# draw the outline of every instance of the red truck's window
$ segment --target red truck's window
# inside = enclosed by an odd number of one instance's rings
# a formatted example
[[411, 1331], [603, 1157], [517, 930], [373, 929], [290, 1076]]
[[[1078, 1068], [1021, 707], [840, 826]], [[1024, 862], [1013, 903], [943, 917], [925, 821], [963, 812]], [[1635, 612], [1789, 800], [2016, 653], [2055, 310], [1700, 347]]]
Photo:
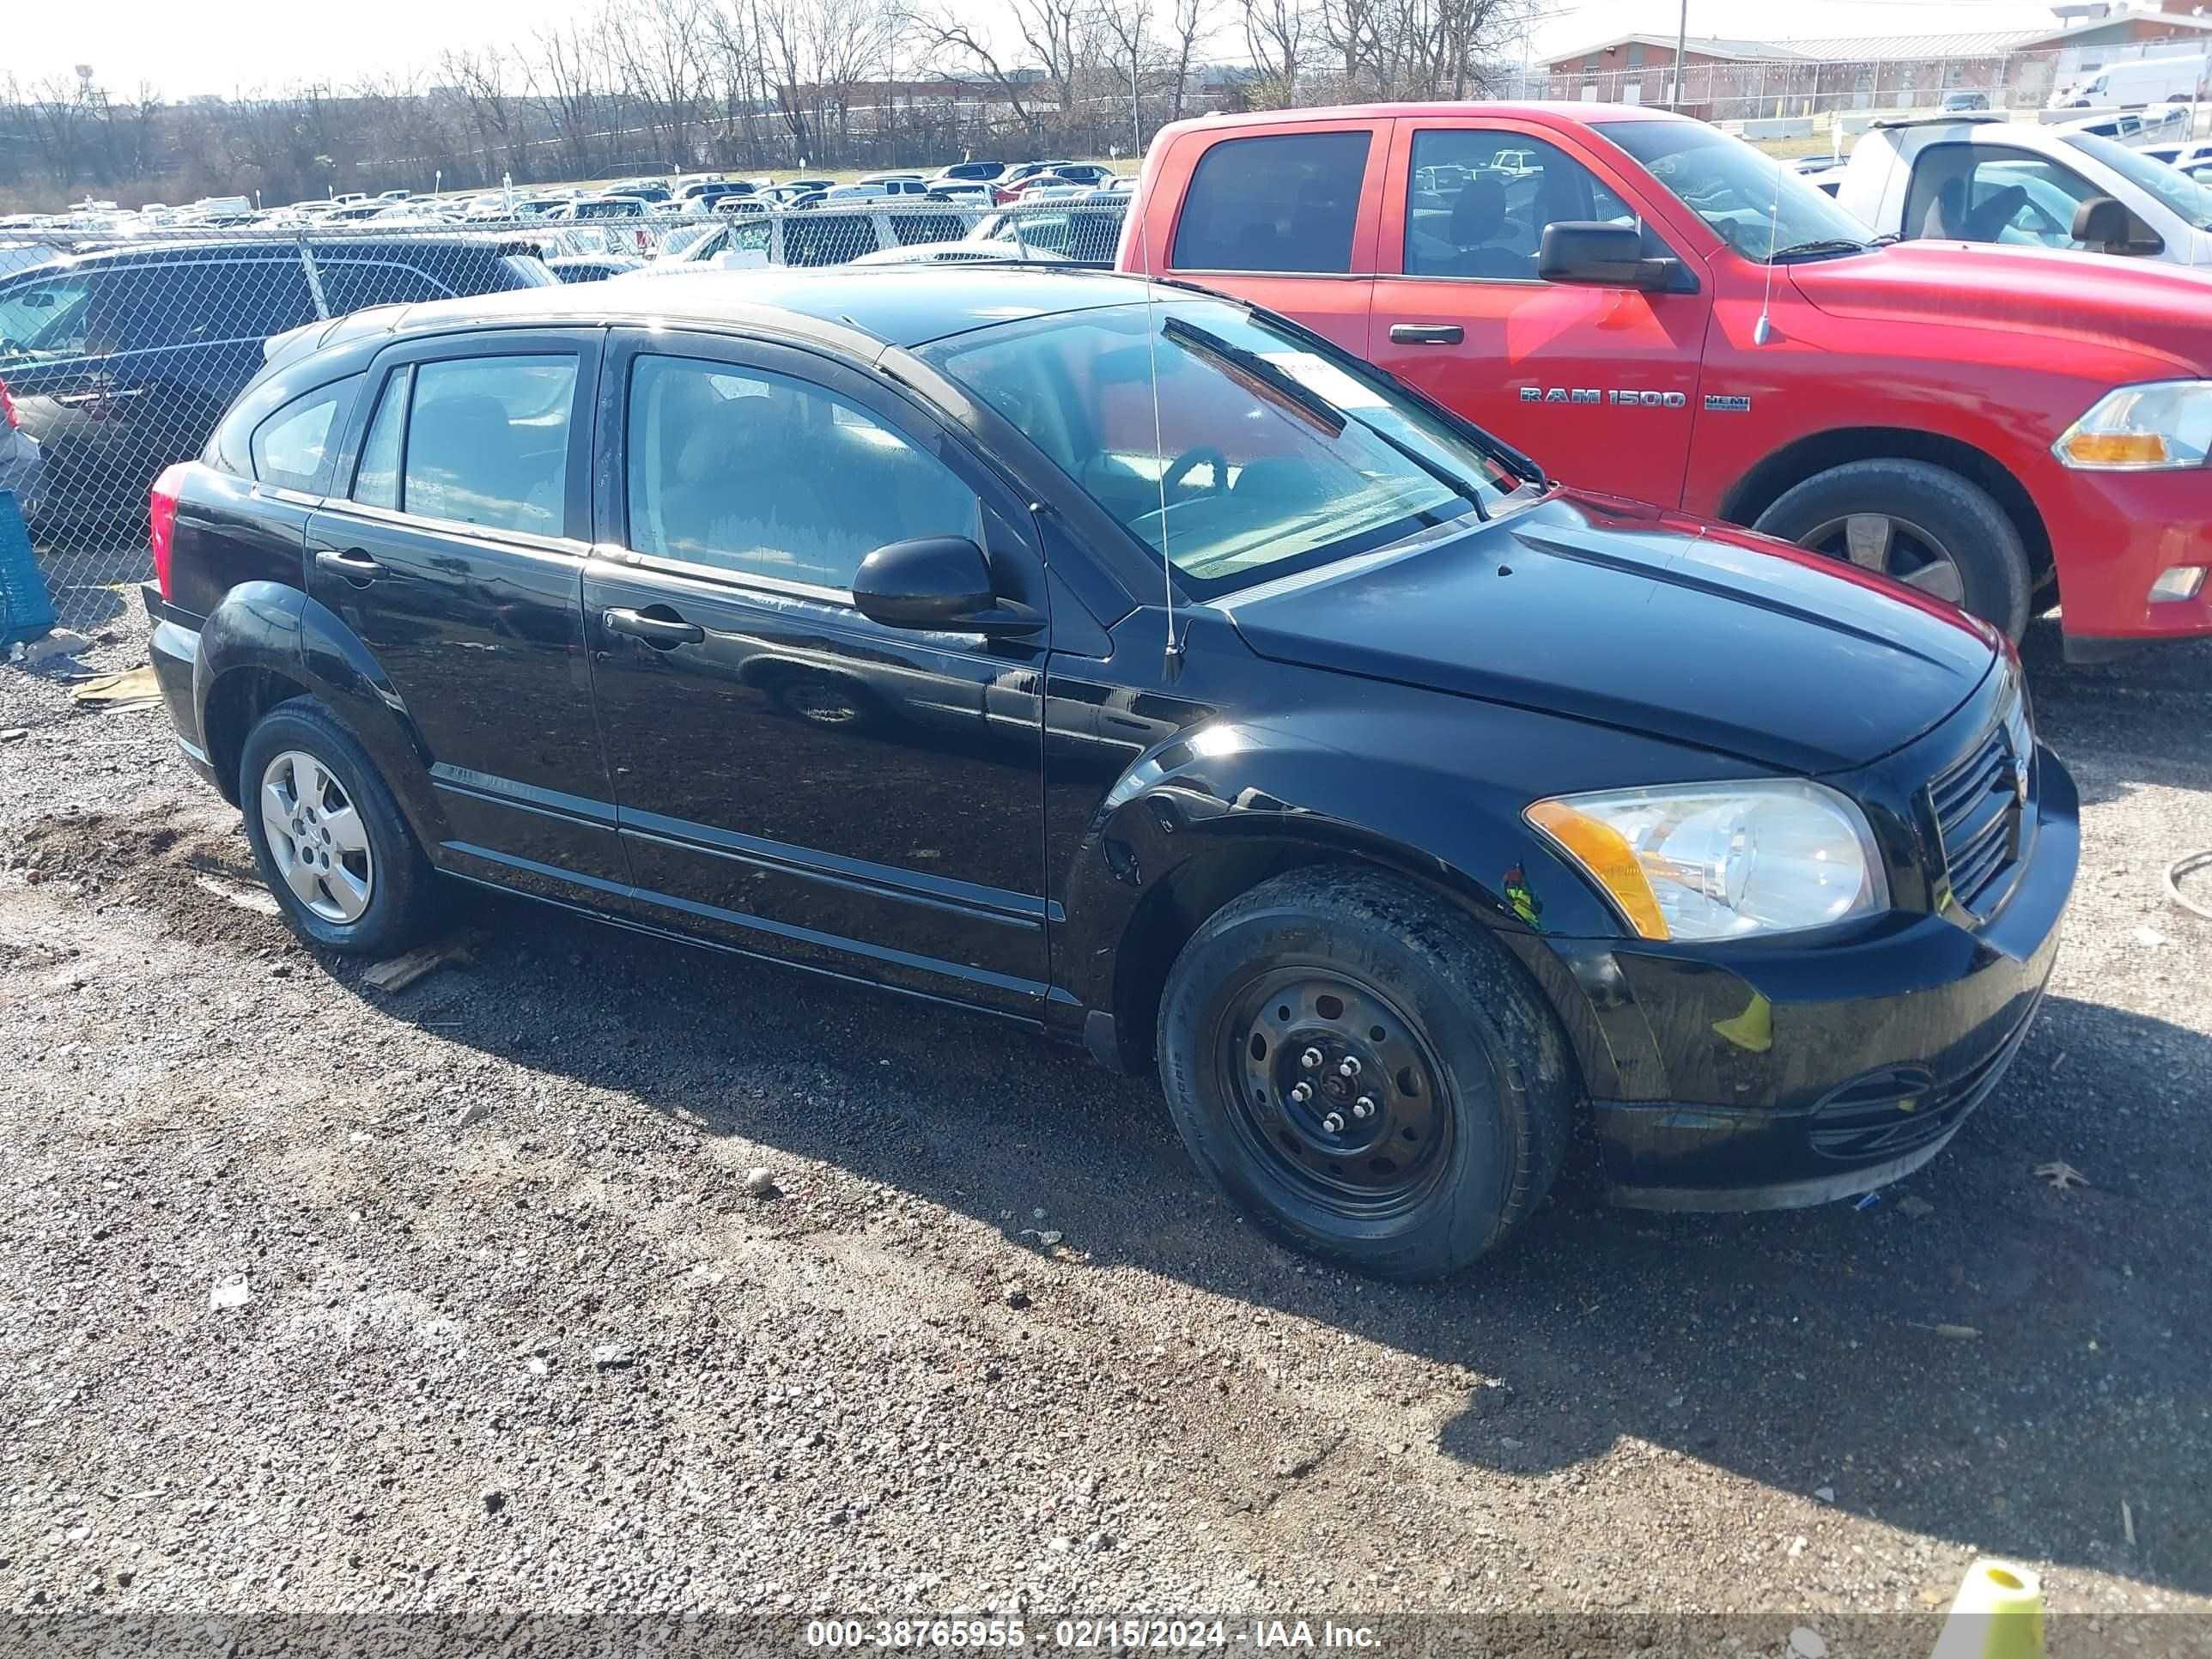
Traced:
[[1370, 137], [1364, 130], [1258, 137], [1218, 141], [1202, 155], [1188, 187], [1176, 232], [1171, 266], [1180, 270], [1323, 273], [1348, 273]]
[[1508, 131], [1439, 128], [1416, 132], [1411, 153], [1403, 270], [1410, 275], [1535, 280], [1542, 231], [1552, 222], [1605, 221], [1633, 225], [1634, 215], [1589, 169], [1548, 143]]

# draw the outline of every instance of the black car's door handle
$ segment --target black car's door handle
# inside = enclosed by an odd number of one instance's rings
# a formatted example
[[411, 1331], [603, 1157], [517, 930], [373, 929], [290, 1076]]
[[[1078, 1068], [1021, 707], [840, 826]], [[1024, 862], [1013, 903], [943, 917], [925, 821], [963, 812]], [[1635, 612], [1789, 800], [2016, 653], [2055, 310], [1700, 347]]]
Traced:
[[1390, 326], [1389, 337], [1391, 343], [1401, 344], [1438, 344], [1455, 345], [1463, 343], [1464, 329], [1459, 325], [1396, 324]]
[[357, 585], [365, 585], [383, 573], [383, 567], [370, 555], [359, 548], [343, 550], [322, 550], [315, 554], [315, 562], [319, 568], [335, 574]]
[[611, 632], [637, 638], [657, 648], [666, 649], [682, 644], [700, 642], [704, 640], [704, 629], [699, 625], [672, 617], [656, 617], [629, 609], [608, 609], [604, 614], [605, 625]]

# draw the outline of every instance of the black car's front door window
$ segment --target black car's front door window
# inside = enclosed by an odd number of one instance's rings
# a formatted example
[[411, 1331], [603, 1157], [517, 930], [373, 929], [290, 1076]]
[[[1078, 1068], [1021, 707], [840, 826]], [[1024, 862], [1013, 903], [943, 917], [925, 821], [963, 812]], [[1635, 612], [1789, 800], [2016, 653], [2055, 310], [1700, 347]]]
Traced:
[[977, 499], [946, 466], [850, 403], [787, 375], [704, 361], [644, 356], [634, 368], [629, 403], [627, 495], [630, 544], [635, 550], [747, 575], [845, 591], [869, 551], [890, 542], [927, 536], [980, 537]]

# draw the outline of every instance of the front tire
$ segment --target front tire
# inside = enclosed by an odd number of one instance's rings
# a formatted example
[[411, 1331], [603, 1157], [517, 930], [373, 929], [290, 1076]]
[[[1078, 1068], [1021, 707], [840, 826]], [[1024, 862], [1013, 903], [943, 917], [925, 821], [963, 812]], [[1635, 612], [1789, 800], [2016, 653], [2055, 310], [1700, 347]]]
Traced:
[[388, 955], [416, 941], [432, 922], [433, 872], [385, 782], [356, 739], [321, 702], [301, 696], [276, 706], [252, 729], [242, 746], [238, 784], [248, 837], [262, 876], [294, 931], [312, 946], [347, 954]]
[[2016, 642], [2027, 629], [2033, 578], [2019, 530], [1992, 495], [1959, 474], [1930, 463], [1898, 459], [1877, 459], [1846, 464], [1820, 473], [1788, 490], [1758, 516], [1753, 529], [1883, 574], [1988, 620]]
[[1251, 1219], [1287, 1246], [1364, 1273], [1412, 1281], [1462, 1270], [1508, 1237], [1548, 1191], [1565, 1150], [1577, 1096], [1564, 1036], [1540, 994], [1500, 947], [1437, 898], [1377, 872], [1327, 866], [1291, 872], [1252, 890], [1205, 921], [1182, 951], [1168, 977], [1160, 1014], [1159, 1071], [1170, 1109], [1194, 1162]]

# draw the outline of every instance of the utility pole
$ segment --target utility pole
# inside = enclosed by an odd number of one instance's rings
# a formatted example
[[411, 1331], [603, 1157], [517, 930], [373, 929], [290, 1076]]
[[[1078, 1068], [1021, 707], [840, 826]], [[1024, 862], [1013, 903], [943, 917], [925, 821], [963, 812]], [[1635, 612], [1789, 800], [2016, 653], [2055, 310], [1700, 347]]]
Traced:
[[1684, 69], [1683, 58], [1686, 43], [1687, 0], [1681, 0], [1676, 54], [1674, 64], [1673, 95], [1669, 101], [1669, 110], [1679, 110], [1683, 91]]

